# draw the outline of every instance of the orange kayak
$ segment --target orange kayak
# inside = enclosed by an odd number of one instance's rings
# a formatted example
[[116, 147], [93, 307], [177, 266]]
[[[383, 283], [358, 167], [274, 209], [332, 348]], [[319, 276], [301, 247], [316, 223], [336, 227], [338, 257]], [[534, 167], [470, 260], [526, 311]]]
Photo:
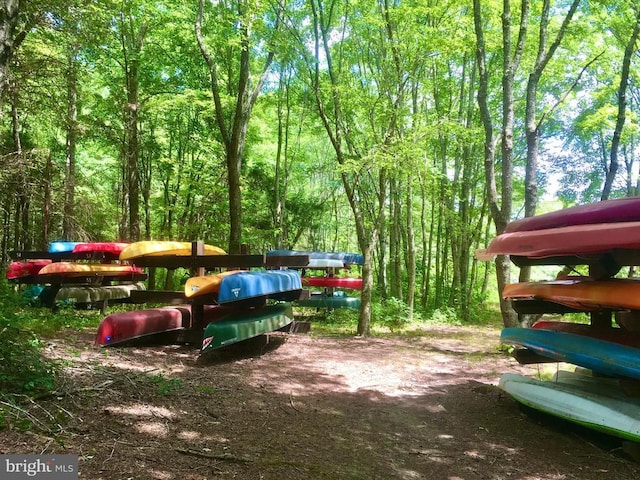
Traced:
[[523, 282], [506, 285], [502, 295], [504, 299], [525, 300], [542, 300], [556, 303], [584, 311], [594, 311], [603, 309], [622, 310], [630, 309], [635, 310], [640, 310], [640, 279], [615, 278], [604, 280], [593, 280], [586, 277], [583, 279], [576, 279], [541, 282]]
[[39, 271], [38, 276], [84, 277], [94, 276], [115, 277], [126, 277], [139, 275], [143, 274], [143, 269], [131, 265], [113, 264], [97, 264], [85, 263], [63, 262], [54, 262], [45, 266]]
[[210, 294], [218, 292], [223, 278], [230, 275], [240, 272], [240, 270], [233, 270], [216, 274], [190, 277], [185, 284], [185, 296], [188, 298]]

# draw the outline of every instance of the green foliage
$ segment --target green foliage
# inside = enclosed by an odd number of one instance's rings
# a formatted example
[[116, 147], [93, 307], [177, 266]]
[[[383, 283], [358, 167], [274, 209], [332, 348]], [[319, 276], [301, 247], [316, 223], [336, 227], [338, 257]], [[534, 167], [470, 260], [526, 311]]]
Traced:
[[156, 394], [159, 396], [166, 396], [172, 394], [173, 392], [181, 387], [181, 381], [178, 379], [173, 379], [165, 377], [163, 374], [158, 374], [150, 377], [150, 380], [152, 384], [156, 385]]
[[396, 332], [409, 324], [410, 320], [410, 313], [408, 305], [402, 300], [392, 297], [384, 301], [373, 304], [372, 313], [372, 323], [382, 325], [386, 327], [392, 332]]

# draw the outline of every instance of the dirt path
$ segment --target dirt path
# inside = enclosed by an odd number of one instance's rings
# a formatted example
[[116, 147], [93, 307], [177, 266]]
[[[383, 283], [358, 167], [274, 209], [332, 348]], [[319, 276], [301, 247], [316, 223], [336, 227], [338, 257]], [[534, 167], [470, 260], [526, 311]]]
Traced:
[[[275, 336], [267, 346], [254, 342], [253, 348], [198, 362], [196, 349], [178, 346], [99, 349], [91, 346], [92, 332], [73, 334], [52, 341], [47, 350], [51, 356], [66, 360], [66, 382], [60, 395], [28, 408], [43, 424], [41, 433], [2, 430], [0, 448], [1, 453], [79, 453], [80, 479], [200, 480], [221, 478], [290, 480], [295, 479], [513, 479], [517, 480], [610, 479], [640, 479], [640, 465], [627, 460], [610, 444], [524, 413], [513, 400], [495, 387], [502, 372], [535, 373], [536, 367], [522, 367], [497, 350], [499, 330], [489, 328], [430, 327], [422, 335], [403, 338], [373, 339], [318, 337], [305, 335]], [[58, 431], [57, 435], [43, 432], [45, 427]]]

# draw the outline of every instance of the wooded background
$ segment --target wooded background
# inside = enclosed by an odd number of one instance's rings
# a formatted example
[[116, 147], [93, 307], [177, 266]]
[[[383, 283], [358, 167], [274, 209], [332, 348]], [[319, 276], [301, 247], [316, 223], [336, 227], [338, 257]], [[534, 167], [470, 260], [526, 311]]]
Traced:
[[[364, 0], [99, 0], [5, 0], [0, 9], [0, 187], [2, 191], [1, 255], [5, 261], [9, 250], [43, 249], [50, 240], [123, 240], [158, 239], [203, 240], [237, 253], [246, 243], [254, 254], [277, 248], [363, 252], [365, 259], [359, 331], [366, 334], [372, 299], [395, 298], [407, 306], [408, 312], [450, 309], [466, 322], [484, 299], [496, 270], [499, 288], [511, 278], [508, 258], [498, 258], [495, 264], [477, 263], [472, 254], [514, 219], [535, 214], [545, 193], [557, 200], [552, 208], [638, 193], [638, 113], [640, 106], [637, 39], [640, 29], [640, 6], [629, 0], [518, 1]], [[502, 305], [505, 325], [518, 321], [506, 305]]]

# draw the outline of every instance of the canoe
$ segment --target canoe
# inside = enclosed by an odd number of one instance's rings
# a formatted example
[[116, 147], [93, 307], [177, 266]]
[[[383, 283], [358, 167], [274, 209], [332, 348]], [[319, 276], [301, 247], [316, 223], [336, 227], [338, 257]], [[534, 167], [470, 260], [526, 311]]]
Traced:
[[300, 274], [294, 270], [264, 270], [266, 271], [240, 272], [223, 277], [218, 290], [217, 303], [222, 304], [229, 304], [248, 301], [269, 299], [290, 301], [299, 297], [302, 287]]
[[499, 387], [523, 405], [606, 434], [633, 441], [640, 441], [640, 402], [637, 398], [629, 397], [606, 381], [598, 385], [597, 378], [585, 384], [584, 378], [575, 382], [567, 371], [563, 376], [559, 376], [553, 381], [543, 381], [511, 373], [504, 374], [499, 381]]
[[204, 306], [203, 324], [194, 326], [192, 316], [192, 305], [182, 305], [115, 313], [104, 317], [99, 326], [96, 334], [95, 345], [113, 346], [134, 341], [148, 340], [158, 336], [174, 333], [168, 340], [173, 342], [178, 340], [178, 334], [189, 329], [200, 329], [199, 339], [201, 342], [204, 325], [221, 317], [228, 314], [229, 310], [216, 306]]
[[86, 243], [78, 243], [73, 248], [72, 253], [76, 254], [85, 253], [102, 253], [117, 256], [121, 253], [123, 249], [127, 247], [130, 243], [120, 242], [88, 242]]
[[293, 312], [290, 304], [282, 303], [248, 310], [241, 313], [233, 313], [213, 322], [209, 323], [205, 329], [203, 342], [200, 353], [204, 354], [213, 350], [249, 339], [257, 336], [275, 331], [292, 323], [294, 319]]
[[302, 277], [302, 286], [320, 287], [331, 288], [341, 288], [358, 290], [362, 290], [362, 279], [360, 278], [323, 277], [317, 276], [310, 277]]
[[359, 298], [340, 295], [329, 296], [321, 294], [313, 294], [308, 298], [294, 302], [297, 307], [333, 309], [346, 308], [355, 310], [359, 310], [361, 305], [361, 301]]
[[184, 289], [185, 291], [185, 296], [188, 298], [210, 294], [214, 294], [218, 293], [222, 279], [227, 276], [235, 274], [240, 272], [240, 270], [233, 270], [210, 275], [198, 276], [191, 277], [186, 281]]
[[590, 204], [575, 206], [544, 214], [517, 220], [509, 223], [505, 229], [505, 233], [538, 230], [578, 225], [640, 221], [640, 197], [625, 198], [602, 201]]
[[583, 311], [596, 311], [604, 309], [618, 310], [633, 309], [640, 309], [640, 279], [616, 278], [605, 280], [594, 280], [587, 277], [564, 280], [541, 282], [523, 282], [506, 285], [502, 294], [503, 298], [515, 300], [540, 300], [549, 301]]
[[[163, 256], [167, 255], [188, 256], [192, 254], [192, 242], [168, 241], [142, 241], [129, 244], [120, 254], [120, 260], [129, 260], [141, 257], [150, 256]], [[227, 253], [224, 250], [216, 246], [204, 244], [204, 255], [224, 255]]]
[[38, 273], [38, 277], [44, 279], [51, 276], [59, 276], [63, 278], [84, 277], [100, 277], [127, 278], [138, 277], [144, 274], [143, 269], [131, 265], [115, 264], [79, 263], [71, 262], [53, 262], [42, 268]]
[[77, 303], [91, 303], [109, 300], [119, 300], [129, 298], [132, 291], [138, 291], [145, 290], [145, 285], [142, 283], [127, 284], [100, 286], [66, 286], [59, 289], [56, 294], [55, 299], [57, 301], [71, 300]]
[[501, 333], [501, 342], [524, 347], [535, 354], [562, 362], [569, 363], [586, 368], [605, 375], [640, 379], [640, 349], [599, 339], [571, 333], [529, 328], [512, 327], [503, 329]]
[[636, 333], [630, 332], [622, 328], [615, 327], [605, 328], [599, 328], [586, 324], [549, 320], [539, 320], [531, 326], [535, 329], [546, 330], [576, 334], [620, 344], [636, 348], [640, 348], [640, 335]]
[[344, 268], [345, 266], [344, 262], [339, 259], [333, 259], [329, 258], [325, 259], [321, 258], [311, 258], [307, 264], [307, 268], [317, 269], [338, 268]]
[[511, 255], [532, 258], [541, 258], [603, 254], [618, 249], [640, 249], [640, 221], [627, 222], [605, 223], [571, 226], [528, 231], [520, 231], [501, 234], [494, 238], [486, 250], [480, 249], [476, 251], [476, 258], [483, 260], [491, 260], [497, 255]]
[[49, 243], [48, 250], [49, 253], [71, 253], [75, 247], [79, 242], [61, 241], [54, 241]]
[[6, 273], [6, 278], [10, 281], [16, 283], [20, 283], [21, 280], [28, 280], [37, 275], [42, 268], [51, 263], [51, 259], [32, 259], [34, 260], [16, 261], [9, 263]]
[[271, 250], [266, 253], [267, 256], [279, 256], [302, 255], [308, 255], [310, 260], [321, 259], [328, 259], [339, 260], [348, 265], [352, 264], [357, 265], [364, 265], [364, 258], [362, 254], [353, 253], [331, 252], [321, 252], [298, 250]]

